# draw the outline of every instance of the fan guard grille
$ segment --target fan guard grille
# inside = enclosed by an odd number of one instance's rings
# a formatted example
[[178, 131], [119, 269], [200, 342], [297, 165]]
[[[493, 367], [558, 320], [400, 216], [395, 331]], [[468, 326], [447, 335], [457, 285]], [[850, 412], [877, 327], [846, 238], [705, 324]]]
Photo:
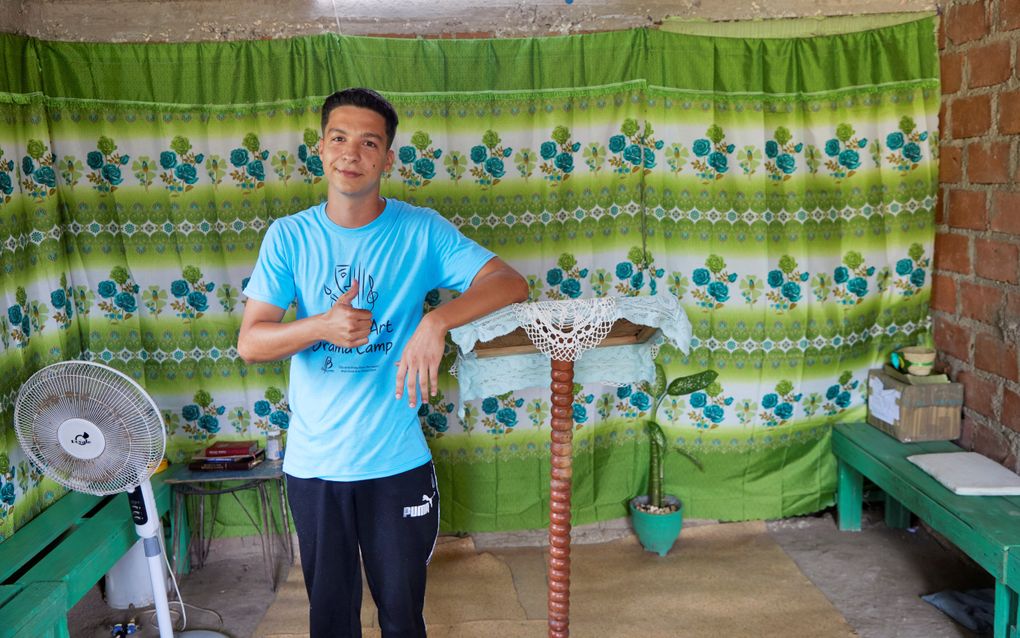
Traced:
[[[105, 365], [81, 361], [67, 361], [50, 365], [33, 374], [18, 392], [14, 412], [14, 427], [21, 447], [46, 476], [70, 489], [96, 495], [104, 495], [131, 490], [150, 476], [163, 457], [166, 442], [162, 416], [150, 396], [131, 378]], [[58, 441], [57, 430], [67, 419], [85, 419], [100, 429], [105, 439], [105, 449], [94, 459], [82, 460], [68, 453]]]

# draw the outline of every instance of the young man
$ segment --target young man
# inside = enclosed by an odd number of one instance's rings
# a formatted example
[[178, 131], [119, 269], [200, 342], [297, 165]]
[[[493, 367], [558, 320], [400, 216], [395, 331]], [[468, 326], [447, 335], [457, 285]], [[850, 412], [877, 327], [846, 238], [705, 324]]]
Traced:
[[[360, 637], [361, 576], [359, 550], [385, 638], [425, 636], [423, 611], [427, 567], [438, 531], [439, 513], [435, 474], [417, 415], [418, 405], [436, 392], [445, 335], [451, 329], [528, 296], [527, 282], [511, 267], [466, 237], [434, 211], [379, 197], [381, 176], [394, 162], [393, 141], [398, 119], [394, 108], [376, 92], [365, 89], [348, 89], [329, 96], [323, 105], [320, 155], [328, 183], [327, 202], [276, 221], [267, 230], [253, 274], [244, 292], [248, 296], [237, 347], [246, 363], [291, 358], [289, 399], [292, 412], [284, 467], [309, 601], [311, 638]], [[422, 317], [425, 293], [440, 286], [464, 293]], [[297, 320], [281, 324], [285, 309], [296, 299]]]

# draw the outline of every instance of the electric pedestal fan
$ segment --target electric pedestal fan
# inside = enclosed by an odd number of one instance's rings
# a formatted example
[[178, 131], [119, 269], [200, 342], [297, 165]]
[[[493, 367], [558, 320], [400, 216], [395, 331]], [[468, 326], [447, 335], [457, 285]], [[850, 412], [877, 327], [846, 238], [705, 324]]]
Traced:
[[160, 638], [186, 637], [191, 638], [226, 638], [224, 634], [203, 630], [173, 633], [164, 572], [160, 529], [150, 477], [163, 458], [166, 442], [162, 416], [153, 400], [138, 384], [125, 375], [104, 365], [81, 361], [67, 361], [50, 365], [32, 375], [18, 392], [14, 412], [14, 426], [20, 445], [33, 463], [48, 477], [70, 489], [100, 496], [126, 491], [137, 534], [142, 540], [151, 582]]

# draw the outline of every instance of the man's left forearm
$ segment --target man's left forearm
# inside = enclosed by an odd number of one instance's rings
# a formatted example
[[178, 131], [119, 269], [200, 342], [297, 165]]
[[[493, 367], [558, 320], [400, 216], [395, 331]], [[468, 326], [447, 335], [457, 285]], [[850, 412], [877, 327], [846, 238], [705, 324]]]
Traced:
[[409, 404], [413, 407], [418, 407], [419, 396], [423, 399], [436, 395], [438, 387], [438, 369], [443, 354], [445, 338], [448, 331], [515, 302], [527, 300], [529, 287], [522, 276], [500, 259], [494, 257], [477, 273], [468, 289], [458, 297], [426, 314], [405, 347], [397, 366], [395, 397], [398, 401], [403, 397], [406, 386]]
[[430, 320], [436, 322], [443, 331], [448, 331], [511, 304], [527, 300], [529, 291], [526, 280], [514, 269], [497, 258], [493, 258], [478, 274], [468, 289], [458, 297], [442, 305], [426, 315]]

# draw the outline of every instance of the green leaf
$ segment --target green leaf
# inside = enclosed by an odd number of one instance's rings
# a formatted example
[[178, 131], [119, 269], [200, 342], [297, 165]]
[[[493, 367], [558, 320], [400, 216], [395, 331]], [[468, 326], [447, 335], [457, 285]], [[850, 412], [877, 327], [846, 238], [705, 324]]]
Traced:
[[97, 139], [97, 148], [103, 155], [110, 155], [117, 147], [113, 140], [110, 137], [102, 136]]
[[716, 124], [712, 124], [706, 131], [706, 135], [714, 144], [718, 144], [725, 138], [725, 134], [722, 128]]
[[129, 278], [129, 273], [123, 266], [116, 266], [110, 270], [110, 278], [119, 285], [125, 284]]
[[30, 139], [27, 145], [27, 152], [29, 156], [36, 160], [40, 160], [46, 152], [46, 146], [40, 140], [34, 139]]
[[665, 435], [660, 425], [654, 421], [646, 421], [646, 429], [651, 440], [657, 445], [661, 447], [666, 447], [666, 442]]
[[776, 142], [781, 146], [782, 146], [789, 142], [792, 138], [790, 131], [785, 127], [781, 126], [776, 129], [774, 137]]
[[260, 147], [260, 141], [258, 136], [254, 133], [248, 133], [243, 139], [242, 145], [253, 154], [258, 154]]
[[424, 151], [433, 143], [428, 133], [419, 130], [414, 133], [411, 138], [411, 145], [418, 149], [420, 151]]
[[557, 261], [557, 265], [564, 271], [570, 271], [577, 263], [576, 258], [572, 254], [568, 253], [562, 253]]
[[662, 495], [663, 473], [662, 456], [667, 444], [664, 433], [659, 425], [654, 421], [646, 421], [646, 428], [650, 441], [649, 481], [648, 483], [649, 503], [657, 507], [662, 507]]
[[909, 135], [915, 129], [916, 125], [915, 121], [908, 116], [905, 116], [900, 119], [899, 126], [900, 131], [902, 131], [904, 135]]
[[192, 146], [188, 138], [181, 136], [175, 136], [170, 143], [170, 148], [179, 155], [184, 155], [191, 150]]
[[706, 388], [718, 378], [718, 373], [713, 370], [706, 370], [699, 373], [674, 379], [669, 385], [667, 391], [669, 395], [676, 396], [686, 395]]
[[495, 148], [501, 141], [499, 134], [494, 131], [490, 129], [484, 132], [482, 137], [482, 141], [483, 145], [490, 149]]
[[651, 388], [651, 393], [653, 397], [658, 398], [666, 391], [666, 384], [667, 380], [664, 368], [660, 364], [656, 363], [655, 366], [655, 381]]
[[200, 390], [195, 393], [194, 398], [195, 403], [201, 407], [207, 407], [211, 405], [213, 400], [211, 394], [204, 390]]
[[699, 470], [704, 471], [704, 467], [701, 461], [687, 450], [683, 447], [675, 445], [671, 449], [677, 452], [692, 462]]
[[182, 270], [182, 278], [194, 286], [202, 276], [202, 272], [197, 266], [189, 265]]

